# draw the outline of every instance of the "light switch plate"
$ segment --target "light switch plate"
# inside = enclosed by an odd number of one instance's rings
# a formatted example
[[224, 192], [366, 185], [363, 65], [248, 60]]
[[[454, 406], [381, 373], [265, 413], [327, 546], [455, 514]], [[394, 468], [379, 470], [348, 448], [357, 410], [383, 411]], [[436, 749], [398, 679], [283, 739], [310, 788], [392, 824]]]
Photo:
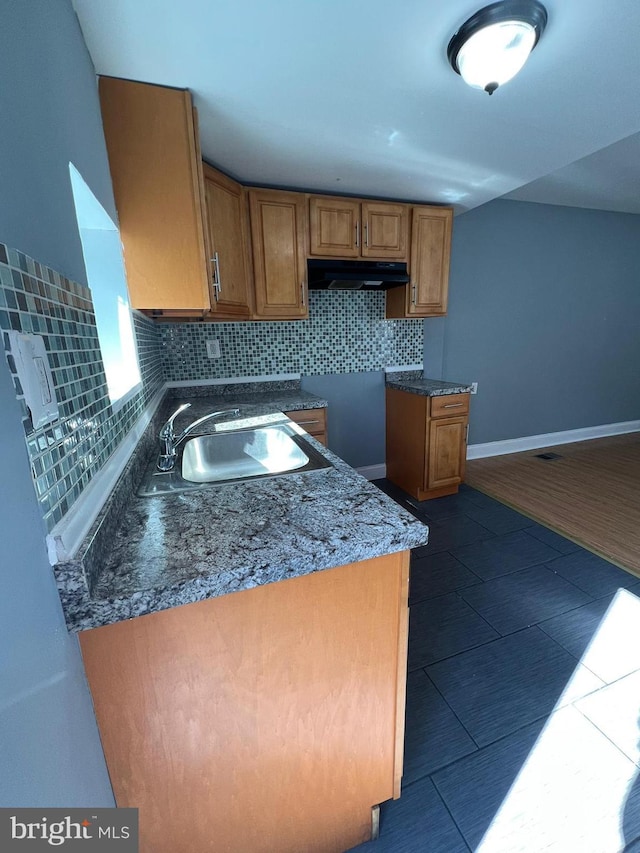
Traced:
[[59, 413], [56, 393], [47, 353], [42, 336], [11, 331], [9, 335], [11, 350], [15, 362], [17, 374], [23, 390], [26, 404], [30, 410], [33, 426], [35, 430], [59, 418]]

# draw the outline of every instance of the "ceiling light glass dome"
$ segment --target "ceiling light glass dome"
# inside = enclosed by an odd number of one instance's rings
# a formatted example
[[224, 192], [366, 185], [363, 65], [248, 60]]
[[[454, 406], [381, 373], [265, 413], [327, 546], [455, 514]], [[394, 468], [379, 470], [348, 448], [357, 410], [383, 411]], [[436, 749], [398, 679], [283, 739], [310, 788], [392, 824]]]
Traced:
[[450, 41], [447, 53], [452, 67], [472, 87], [484, 90], [491, 94], [499, 87], [511, 79], [520, 71], [543, 32], [547, 19], [546, 9], [536, 0], [504, 0], [482, 9], [464, 23]]

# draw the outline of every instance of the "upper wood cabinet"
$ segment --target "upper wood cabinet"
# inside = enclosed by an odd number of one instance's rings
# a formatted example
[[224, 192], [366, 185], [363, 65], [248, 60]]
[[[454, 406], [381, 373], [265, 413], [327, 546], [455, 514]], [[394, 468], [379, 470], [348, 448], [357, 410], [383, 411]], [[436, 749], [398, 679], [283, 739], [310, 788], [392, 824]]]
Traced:
[[292, 193], [273, 190], [250, 189], [249, 199], [255, 290], [255, 319], [301, 319], [308, 317], [307, 294], [307, 231], [306, 198], [303, 193]]
[[404, 287], [396, 288], [387, 291], [386, 300], [386, 318], [400, 318], [441, 316], [446, 314], [448, 291], [449, 267], [453, 212], [451, 208], [427, 206], [413, 206], [412, 211], [410, 270], [411, 282]]
[[205, 231], [201, 157], [191, 98], [189, 91], [101, 76], [99, 88], [104, 130], [121, 236], [131, 304], [134, 308], [150, 311], [159, 310], [173, 316], [203, 316], [211, 307], [210, 281], [205, 246]]
[[387, 259], [402, 260], [407, 259], [408, 205], [324, 196], [309, 196], [310, 255], [325, 257]]
[[252, 301], [250, 297], [251, 289], [247, 202], [246, 192], [242, 186], [205, 163], [203, 168], [206, 211], [208, 250], [213, 297], [211, 304], [211, 314], [217, 318], [250, 319]]

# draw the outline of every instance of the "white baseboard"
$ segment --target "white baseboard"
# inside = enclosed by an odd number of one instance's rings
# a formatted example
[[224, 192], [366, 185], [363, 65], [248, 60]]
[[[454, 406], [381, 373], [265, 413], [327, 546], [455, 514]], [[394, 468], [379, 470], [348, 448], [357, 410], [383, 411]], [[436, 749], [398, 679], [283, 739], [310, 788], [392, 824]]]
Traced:
[[134, 451], [140, 438], [151, 420], [165, 393], [166, 387], [163, 385], [149, 403], [135, 424], [129, 431], [103, 467], [92, 479], [66, 514], [54, 527], [46, 539], [50, 565], [71, 559], [86, 536]]
[[356, 468], [357, 471], [368, 480], [382, 479], [386, 477], [386, 464], [379, 464], [375, 465], [367, 466]]
[[640, 420], [616, 423], [537, 435], [527, 436], [519, 438], [471, 445], [467, 447], [467, 460], [477, 459], [520, 452], [535, 449], [610, 436], [640, 431]]

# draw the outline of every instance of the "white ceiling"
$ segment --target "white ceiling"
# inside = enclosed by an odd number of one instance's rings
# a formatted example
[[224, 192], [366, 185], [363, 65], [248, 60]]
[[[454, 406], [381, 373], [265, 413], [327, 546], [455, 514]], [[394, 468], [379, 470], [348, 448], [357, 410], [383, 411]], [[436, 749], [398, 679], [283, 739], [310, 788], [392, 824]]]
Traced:
[[203, 157], [245, 183], [453, 204], [459, 213], [506, 194], [511, 198], [640, 213], [640, 0], [544, 0], [549, 18], [546, 31], [522, 72], [492, 96], [466, 86], [447, 64], [446, 47], [455, 29], [484, 4], [479, 0], [162, 0], [73, 0], [97, 73], [191, 89], [199, 112]]

